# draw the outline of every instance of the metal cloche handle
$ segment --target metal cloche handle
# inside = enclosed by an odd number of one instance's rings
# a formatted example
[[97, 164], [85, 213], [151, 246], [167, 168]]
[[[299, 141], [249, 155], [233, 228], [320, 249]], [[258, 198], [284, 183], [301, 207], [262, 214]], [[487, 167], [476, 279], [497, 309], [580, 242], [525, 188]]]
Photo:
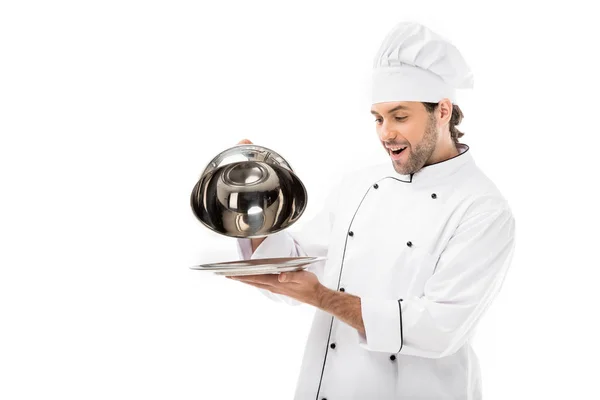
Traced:
[[282, 157], [274, 151], [265, 147], [251, 144], [241, 144], [231, 148], [227, 149], [220, 153], [209, 162], [202, 175], [203, 176], [220, 167], [230, 163], [223, 163], [228, 157], [235, 156], [242, 156], [246, 158], [246, 161], [258, 161], [281, 166], [293, 172], [293, 170], [289, 163]]

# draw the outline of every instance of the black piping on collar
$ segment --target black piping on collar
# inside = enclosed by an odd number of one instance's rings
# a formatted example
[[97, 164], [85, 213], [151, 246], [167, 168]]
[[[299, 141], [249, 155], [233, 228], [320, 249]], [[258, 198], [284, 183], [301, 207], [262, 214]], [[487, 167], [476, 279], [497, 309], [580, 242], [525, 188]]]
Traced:
[[413, 177], [414, 173], [411, 173], [409, 179], [410, 180], [404, 180], [394, 176], [387, 176], [387, 178], [390, 178], [396, 180], [400, 182], [407, 183], [412, 183], [413, 179]]
[[[407, 180], [401, 179], [396, 176], [389, 175], [388, 177], [404, 183], [412, 183], [413, 181], [413, 176], [421, 171], [428, 171], [427, 168], [431, 166], [435, 166], [442, 163], [452, 160], [461, 156], [465, 154], [469, 151], [470, 147], [467, 144], [461, 143], [458, 144], [467, 148], [466, 149], [458, 154], [452, 157], [445, 160], [442, 160], [432, 164], [429, 164], [423, 167], [419, 170], [410, 174], [409, 180]], [[402, 174], [397, 174], [400, 175]]]
[[435, 165], [452, 160], [453, 159], [459, 157], [464, 154], [468, 152], [470, 148], [467, 144], [462, 143], [458, 143], [462, 146], [466, 147], [465, 151], [461, 152], [459, 150], [459, 154], [445, 160], [442, 160], [432, 164], [426, 165], [428, 166], [422, 167], [424, 168]]

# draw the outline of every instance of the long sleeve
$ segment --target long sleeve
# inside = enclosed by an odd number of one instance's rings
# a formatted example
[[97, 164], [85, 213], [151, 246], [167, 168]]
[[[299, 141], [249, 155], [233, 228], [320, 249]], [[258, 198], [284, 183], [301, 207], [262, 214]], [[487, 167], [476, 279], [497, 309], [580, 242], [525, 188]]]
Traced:
[[[298, 256], [298, 251], [296, 243], [290, 234], [285, 231], [280, 231], [267, 237], [259, 246], [253, 254], [250, 239], [237, 239], [239, 257], [244, 260], [253, 259], [269, 258], [280, 257], [294, 257]], [[287, 296], [277, 294], [261, 288], [256, 288], [267, 297], [277, 302], [282, 302], [291, 305], [298, 305], [301, 303]]]
[[402, 354], [432, 358], [444, 357], [452, 354], [466, 343], [475, 325], [498, 292], [513, 258], [515, 243], [515, 222], [509, 207], [505, 206], [497, 209], [477, 212], [461, 223], [448, 243], [437, 262], [434, 273], [426, 282], [423, 296], [395, 299], [361, 298], [361, 307], [366, 336], [359, 334], [359, 342], [362, 347], [373, 351], [398, 352]]
[[[342, 182], [340, 181], [329, 193], [324, 204], [316, 215], [307, 221], [300, 220], [290, 227], [284, 230], [268, 236], [252, 254], [250, 239], [237, 239], [238, 253], [241, 259], [259, 259], [264, 258], [308, 256], [313, 257], [327, 257], [331, 231], [333, 225], [335, 212]], [[298, 305], [302, 303], [287, 296], [276, 294], [264, 289], [258, 288], [256, 289], [272, 300], [292, 305]], [[313, 273], [322, 281], [325, 265], [325, 261], [309, 264], [306, 270]]]

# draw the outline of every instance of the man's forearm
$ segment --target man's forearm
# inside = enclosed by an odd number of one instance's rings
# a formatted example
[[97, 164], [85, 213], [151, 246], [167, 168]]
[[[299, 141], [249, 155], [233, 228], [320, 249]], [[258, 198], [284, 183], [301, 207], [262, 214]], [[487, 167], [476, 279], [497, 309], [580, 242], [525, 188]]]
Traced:
[[343, 292], [338, 292], [325, 287], [322, 287], [318, 297], [317, 307], [328, 313], [333, 315], [359, 331], [364, 336], [365, 334], [364, 325], [362, 317], [360, 297]]

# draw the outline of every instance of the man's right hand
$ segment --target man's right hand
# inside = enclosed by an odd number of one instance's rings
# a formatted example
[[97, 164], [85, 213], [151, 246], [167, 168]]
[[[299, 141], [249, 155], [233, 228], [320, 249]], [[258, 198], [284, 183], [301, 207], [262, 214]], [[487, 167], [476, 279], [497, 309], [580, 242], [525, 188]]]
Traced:
[[[251, 240], [252, 248], [252, 253], [254, 253], [256, 249], [266, 238], [266, 235], [265, 237], [259, 238], [253, 238], [249, 240]], [[253, 144], [251, 141], [247, 139], [244, 139], [237, 143], [240, 144]]]

